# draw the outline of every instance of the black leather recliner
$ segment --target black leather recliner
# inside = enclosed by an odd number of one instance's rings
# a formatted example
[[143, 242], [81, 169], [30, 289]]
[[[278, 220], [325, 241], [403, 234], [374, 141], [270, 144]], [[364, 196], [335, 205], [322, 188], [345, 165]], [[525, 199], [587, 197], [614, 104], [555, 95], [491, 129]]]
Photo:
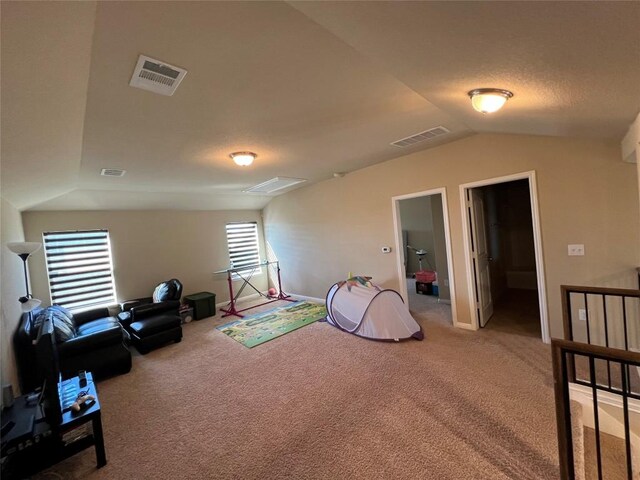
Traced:
[[182, 337], [181, 317], [179, 315], [180, 299], [182, 292], [182, 283], [176, 279], [172, 279], [157, 286], [152, 297], [148, 297], [127, 301], [122, 304], [122, 312], [117, 316], [121, 323], [131, 336], [133, 343], [140, 352], [144, 354], [155, 348], [172, 341], [177, 343], [181, 341]]
[[[129, 335], [119, 323], [117, 318], [110, 315], [108, 308], [100, 308], [77, 313], [72, 313], [65, 309], [53, 306], [46, 309], [38, 308], [30, 313], [24, 313], [14, 337], [14, 348], [22, 392], [27, 394], [43, 384], [36, 363], [32, 341], [36, 339], [39, 331], [38, 316], [47, 314], [64, 315], [64, 322], [55, 321], [58, 358], [60, 370], [63, 378], [74, 377], [81, 369], [92, 373], [95, 380], [129, 372], [132, 365], [131, 355], [128, 347]], [[63, 330], [58, 332], [58, 326]]]

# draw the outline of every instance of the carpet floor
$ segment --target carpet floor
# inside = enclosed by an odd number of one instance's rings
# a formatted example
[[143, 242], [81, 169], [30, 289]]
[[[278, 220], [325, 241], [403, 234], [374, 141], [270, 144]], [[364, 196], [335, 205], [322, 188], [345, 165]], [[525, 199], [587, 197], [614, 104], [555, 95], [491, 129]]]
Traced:
[[219, 316], [185, 325], [183, 342], [163, 347], [144, 356], [135, 355], [132, 372], [99, 383], [108, 465], [96, 471], [94, 451], [89, 449], [40, 474], [36, 478], [111, 479], [558, 479], [558, 467], [550, 350], [538, 338], [488, 329], [475, 332], [461, 330], [417, 314], [426, 336], [425, 340], [388, 343], [370, 341], [342, 332], [325, 323], [316, 323], [249, 350], [214, 328], [227, 321]]
[[418, 294], [415, 286], [416, 280], [412, 278], [407, 278], [407, 283], [408, 303], [411, 313], [415, 316], [421, 315], [433, 322], [438, 322], [444, 325], [453, 325], [450, 303], [440, 302], [437, 296]]

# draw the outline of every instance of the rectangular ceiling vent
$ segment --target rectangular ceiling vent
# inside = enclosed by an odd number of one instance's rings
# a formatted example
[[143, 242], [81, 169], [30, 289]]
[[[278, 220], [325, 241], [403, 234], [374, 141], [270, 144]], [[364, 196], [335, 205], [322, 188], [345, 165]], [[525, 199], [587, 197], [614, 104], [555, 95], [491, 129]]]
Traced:
[[292, 186], [307, 181], [304, 179], [284, 177], [277, 177], [249, 188], [242, 192], [248, 193], [269, 194], [276, 192]]
[[139, 88], [163, 95], [172, 96], [180, 83], [187, 73], [185, 69], [173, 66], [146, 56], [140, 55], [129, 85], [133, 87]]
[[428, 130], [405, 138], [392, 142], [391, 145], [401, 148], [411, 146], [417, 143], [432, 139], [432, 138], [449, 133], [451, 131], [442, 126], [439, 126]]
[[105, 168], [101, 170], [101, 176], [120, 177], [124, 176], [126, 172], [126, 170], [117, 169], [111, 168]]

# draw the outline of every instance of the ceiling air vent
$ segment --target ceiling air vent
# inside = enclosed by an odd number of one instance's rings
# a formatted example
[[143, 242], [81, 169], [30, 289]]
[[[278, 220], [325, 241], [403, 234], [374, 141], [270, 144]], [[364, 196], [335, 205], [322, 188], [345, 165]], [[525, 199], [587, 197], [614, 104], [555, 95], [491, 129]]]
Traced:
[[126, 170], [117, 169], [111, 168], [105, 168], [101, 170], [101, 176], [122, 177], [126, 172]]
[[129, 85], [133, 87], [139, 88], [167, 96], [171, 96], [175, 91], [187, 72], [185, 69], [173, 66], [140, 54]]
[[294, 178], [284, 177], [277, 177], [244, 190], [245, 193], [251, 193], [270, 194], [275, 192], [306, 181], [305, 179]]
[[451, 131], [442, 126], [439, 126], [428, 130], [405, 138], [392, 142], [391, 145], [398, 147], [407, 147], [423, 141], [429, 140], [433, 138], [450, 132]]

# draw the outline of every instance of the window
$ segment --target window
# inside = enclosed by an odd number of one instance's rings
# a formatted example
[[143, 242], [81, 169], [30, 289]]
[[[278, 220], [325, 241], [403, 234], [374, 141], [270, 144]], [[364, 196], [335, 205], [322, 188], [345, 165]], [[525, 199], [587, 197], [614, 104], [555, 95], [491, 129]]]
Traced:
[[[241, 268], [248, 265], [253, 265], [260, 262], [260, 259], [257, 222], [245, 222], [243, 223], [231, 223], [226, 225], [226, 231], [231, 268]], [[259, 267], [254, 273], [262, 273]]]
[[93, 230], [89, 231], [49, 232], [43, 233], [47, 270], [52, 304], [56, 304], [74, 310], [110, 305], [117, 303], [113, 272], [109, 235], [108, 230]]

